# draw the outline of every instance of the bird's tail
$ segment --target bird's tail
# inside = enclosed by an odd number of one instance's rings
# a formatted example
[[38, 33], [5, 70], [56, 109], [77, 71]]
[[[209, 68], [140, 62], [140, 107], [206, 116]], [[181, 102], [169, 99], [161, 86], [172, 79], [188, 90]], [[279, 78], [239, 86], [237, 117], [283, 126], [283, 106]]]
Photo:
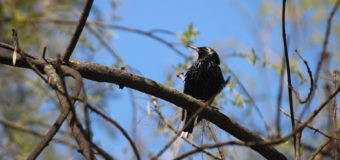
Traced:
[[[194, 127], [195, 121], [195, 119], [191, 120], [191, 121], [188, 125], [187, 123], [190, 119], [193, 114], [192, 112], [186, 110], [187, 114], [186, 112], [186, 117], [185, 115], [184, 117], [185, 113], [183, 114], [182, 112], [182, 119], [183, 121], [185, 116], [185, 119], [183, 127], [185, 127], [183, 130], [183, 132], [185, 132], [186, 137], [190, 134], [192, 133]], [[185, 112], [185, 110], [182, 111]]]

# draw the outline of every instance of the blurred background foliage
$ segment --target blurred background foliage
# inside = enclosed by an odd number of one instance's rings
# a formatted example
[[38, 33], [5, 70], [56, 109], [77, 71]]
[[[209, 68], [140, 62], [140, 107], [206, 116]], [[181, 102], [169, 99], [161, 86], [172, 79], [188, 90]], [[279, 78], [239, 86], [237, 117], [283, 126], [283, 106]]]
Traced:
[[[251, 46], [243, 42], [241, 37], [227, 37], [215, 40], [209, 44], [218, 51], [222, 60], [221, 66], [225, 77], [231, 76], [231, 81], [214, 102], [214, 106], [249, 129], [266, 138], [271, 138], [277, 136], [276, 128], [277, 96], [279, 88], [280, 74], [284, 71], [282, 61], [281, 14], [281, 1], [260, 0], [257, 10], [251, 9], [247, 5], [235, 0], [226, 1], [235, 8], [242, 17], [251, 32], [250, 36], [255, 45]], [[41, 1], [37, 0], [0, 0], [0, 41], [12, 44], [11, 28], [16, 28], [19, 33], [20, 47], [41, 57], [42, 47], [47, 46], [47, 57], [55, 58], [57, 53], [63, 53], [74, 29], [84, 2], [79, 0], [70, 1], [62, 0]], [[29, 70], [0, 65], [0, 119], [12, 122], [21, 127], [26, 127], [36, 132], [44, 134], [59, 112], [59, 104], [54, 92], [33, 72]], [[293, 50], [297, 49], [308, 62], [313, 73], [320, 55], [328, 16], [336, 0], [301, 0], [299, 1], [288, 1], [287, 14], [287, 28], [293, 77], [293, 85], [304, 98], [309, 90], [309, 79], [306, 68]], [[173, 133], [163, 126], [156, 113], [155, 115], [150, 96], [131, 90], [124, 94], [113, 84], [98, 83], [85, 80], [89, 102], [108, 114], [114, 112], [109, 109], [111, 101], [120, 100], [125, 102], [123, 107], [133, 106], [132, 113], [125, 117], [132, 117], [131, 124], [125, 127], [135, 140], [144, 157], [154, 154], [157, 148], [143, 148], [149, 145], [146, 139], [140, 135], [157, 135], [162, 142], [155, 146], [162, 146]], [[123, 60], [113, 41], [119, 41], [123, 34], [119, 33], [120, 27], [107, 25], [107, 19], [113, 24], [119, 25], [125, 14], [117, 14], [116, 10], [128, 3], [123, 1], [109, 1], [109, 11], [101, 8], [100, 2], [95, 1], [90, 18], [90, 22], [103, 22], [104, 26], [97, 23], [89, 24], [83, 32], [72, 59], [83, 61], [99, 63], [118, 68], [127, 65], [130, 72], [143, 75], [148, 72], [128, 63], [129, 59]], [[145, 36], [155, 35], [164, 38], [173, 47], [186, 54], [179, 60], [171, 64], [164, 77], [157, 80], [171, 87], [181, 90], [184, 83], [175, 76], [177, 72], [186, 72], [198, 55], [184, 47], [197, 43], [201, 33], [195, 22], [188, 22], [186, 26], [182, 26], [183, 30], [176, 32], [164, 30], [146, 31]], [[0, 159], [24, 159], [34, 146], [39, 142], [40, 138], [31, 133], [10, 126], [1, 121]], [[315, 99], [310, 108], [305, 112], [309, 113], [328, 93], [324, 86], [332, 83], [332, 71], [339, 68], [340, 52], [339, 38], [340, 34], [340, 17], [338, 12], [334, 17], [328, 50], [330, 54], [323, 68]], [[74, 142], [70, 136], [70, 131], [65, 124], [57, 137], [69, 143], [57, 142], [51, 143], [39, 158], [44, 159], [82, 159], [73, 146]], [[99, 134], [101, 138], [97, 138], [97, 143], [105, 145], [105, 140], [120, 141], [115, 129], [98, 117], [94, 115], [92, 125], [94, 129], [94, 134]], [[303, 145], [303, 156], [308, 156], [326, 138], [307, 129], [302, 139]], [[173, 125], [178, 126], [179, 122], [180, 109], [164, 101], [160, 101], [160, 106], [162, 111]], [[239, 147], [224, 147], [229, 159], [246, 159], [256, 154], [248, 149]], [[204, 127], [197, 127], [192, 139], [198, 143], [214, 143], [204, 122], [200, 124]], [[327, 132], [331, 130], [329, 117], [329, 110], [325, 110], [312, 124]], [[122, 146], [117, 146], [118, 150], [114, 151], [109, 148], [111, 154], [115, 156], [116, 152], [129, 153], [117, 159], [133, 158], [133, 153], [125, 140]], [[290, 132], [290, 120], [285, 116], [281, 116], [282, 135]], [[283, 143], [278, 148], [289, 156], [293, 156], [292, 143]], [[280, 106], [288, 112], [286, 81], [283, 87], [283, 101]], [[215, 128], [220, 141], [234, 139], [230, 136]], [[105, 61], [100, 55], [103, 50], [108, 51], [115, 61]], [[138, 27], [132, 26], [124, 26], [138, 37]], [[295, 102], [297, 116], [301, 113], [303, 106]], [[171, 150], [173, 155], [177, 154], [176, 145]], [[248, 154], [235, 154], [233, 148], [236, 148], [238, 153], [245, 152]], [[10, 52], [0, 48], [1, 54]], [[154, 50], [147, 54], [160, 54]], [[67, 79], [68, 84], [72, 87], [72, 80]], [[177, 54], [170, 49], [169, 54]], [[185, 148], [190, 148], [188, 144], [183, 144]], [[325, 158], [330, 158], [325, 152]], [[82, 114], [79, 108], [80, 118]], [[82, 107], [81, 103], [76, 105]], [[128, 57], [132, 59], [138, 57]]]

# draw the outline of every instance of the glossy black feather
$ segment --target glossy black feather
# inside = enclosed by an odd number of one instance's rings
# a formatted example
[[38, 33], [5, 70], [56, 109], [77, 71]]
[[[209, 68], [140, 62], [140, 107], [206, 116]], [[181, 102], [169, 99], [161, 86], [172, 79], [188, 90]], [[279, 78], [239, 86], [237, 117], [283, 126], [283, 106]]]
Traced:
[[[188, 94], [197, 99], [205, 101], [209, 100], [213, 96], [218, 93], [223, 89], [224, 85], [224, 80], [223, 75], [219, 66], [220, 61], [218, 56], [216, 52], [212, 49], [208, 47], [199, 47], [198, 50], [199, 56], [198, 60], [194, 62], [185, 75], [184, 93]], [[183, 130], [186, 132], [192, 133], [194, 126], [195, 122], [194, 120]], [[185, 119], [186, 123], [190, 118], [194, 112], [188, 110]], [[184, 118], [184, 114], [182, 114], [182, 121]]]

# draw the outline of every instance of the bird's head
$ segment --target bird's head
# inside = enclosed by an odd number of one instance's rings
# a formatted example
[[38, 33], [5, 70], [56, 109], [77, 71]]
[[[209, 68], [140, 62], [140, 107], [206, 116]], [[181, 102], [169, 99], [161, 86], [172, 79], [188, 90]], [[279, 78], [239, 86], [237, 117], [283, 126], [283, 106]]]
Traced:
[[199, 58], [198, 56], [198, 60], [210, 59], [214, 61], [215, 63], [219, 64], [220, 62], [218, 54], [217, 55], [216, 51], [209, 47], [201, 47], [189, 46], [189, 48], [191, 48], [198, 52]]

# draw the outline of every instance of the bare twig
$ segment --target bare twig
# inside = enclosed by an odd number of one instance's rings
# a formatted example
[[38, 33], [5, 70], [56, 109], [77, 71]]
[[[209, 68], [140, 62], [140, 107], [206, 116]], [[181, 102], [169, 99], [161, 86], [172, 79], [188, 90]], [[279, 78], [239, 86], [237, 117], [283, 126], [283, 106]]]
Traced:
[[[289, 60], [288, 49], [286, 36], [285, 21], [286, 2], [286, 0], [283, 0], [282, 3], [282, 35], [284, 48], [284, 52], [285, 56], [286, 66], [288, 85], [289, 104], [290, 110], [290, 114], [292, 115], [291, 120], [292, 128], [292, 132], [295, 128], [294, 114], [294, 110], [292, 96], [292, 88], [290, 67]], [[295, 157], [297, 159], [299, 159], [299, 150], [300, 149], [296, 148], [296, 143], [297, 141], [295, 136], [293, 137], [294, 141], [294, 145]]]
[[[331, 30], [331, 28], [332, 20], [340, 4], [340, 0], [337, 0], [337, 1], [334, 5], [332, 10], [329, 16], [327, 21], [327, 25], [325, 33], [325, 35], [323, 43], [322, 49], [319, 60], [317, 64], [316, 71], [313, 73], [315, 73], [314, 80], [314, 84], [315, 84], [314, 88], [317, 88], [317, 86], [319, 78], [322, 65], [324, 60], [329, 56], [327, 50], [328, 41]], [[309, 108], [310, 104], [310, 102], [308, 102], [304, 107], [302, 112], [301, 113], [300, 118], [304, 116], [305, 111]], [[315, 89], [312, 93], [311, 98], [312, 99], [315, 93]]]
[[101, 148], [94, 143], [92, 142], [90, 142], [92, 147], [93, 147], [97, 150], [98, 154], [99, 154], [106, 160], [114, 160], [114, 158]]
[[84, 7], [77, 25], [75, 30], [69, 43], [63, 55], [63, 58], [62, 58], [64, 62], [68, 62], [73, 51], [78, 41], [82, 31], [86, 23], [87, 18], [91, 9], [93, 2], [93, 0], [87, 0]]
[[[185, 54], [178, 50], [173, 44], [154, 34], [152, 29], [150, 32], [137, 29], [123, 26], [118, 25], [108, 24], [100, 22], [93, 22], [99, 26], [103, 27], [107, 27], [116, 29], [129, 32], [133, 32], [139, 34], [149, 37], [158, 41], [161, 43], [162, 43], [168, 47], [180, 56], [183, 57], [185, 57]], [[168, 31], [169, 34], [172, 31]]]
[[322, 54], [326, 54], [324, 52], [328, 51], [327, 50], [327, 48], [329, 37], [331, 30], [331, 26], [332, 20], [336, 12], [336, 11], [340, 4], [340, 0], [337, 0], [333, 7], [333, 8], [328, 18], [327, 23], [327, 28], [325, 34], [325, 38], [323, 42], [322, 50]]
[[[182, 57], [186, 57], [184, 53], [177, 49], [174, 44], [173, 44], [154, 34], [157, 30], [157, 32], [161, 31], [158, 29], [151, 30], [149, 31], [145, 31], [129, 27], [114, 24], [110, 24], [101, 22], [92, 22], [95, 24], [101, 27], [111, 28], [128, 32], [136, 33], [148, 37], [157, 41], [164, 44], [164, 45], [168, 47], [180, 56]], [[76, 22], [71, 20], [67, 20], [55, 19], [43, 18], [45, 19], [32, 20], [28, 20], [26, 21], [35, 22], [50, 22], [58, 24], [76, 24]], [[170, 33], [175, 36], [176, 36], [176, 34], [170, 31], [164, 30], [163, 29], [162, 33]], [[4, 19], [7, 20], [11, 18], [9, 18]]]
[[[26, 125], [31, 126], [29, 127], [35, 126], [45, 128], [51, 128], [51, 125], [45, 122], [38, 119], [39, 120], [29, 120], [24, 123]], [[62, 135], [64, 137], [69, 136], [72, 134], [67, 131], [60, 129], [59, 129], [58, 133]]]
[[[13, 51], [15, 50], [15, 46], [10, 45], [2, 42], [0, 42], [0, 47], [6, 49]], [[19, 53], [22, 53], [26, 55], [31, 58], [36, 59], [40, 58], [31, 53], [26, 51], [20, 50]]]
[[[199, 109], [194, 112], [194, 113], [183, 126], [181, 130], [179, 130], [177, 134], [160, 150], [156, 155], [151, 158], [153, 160], [157, 160], [175, 141], [181, 134], [185, 128], [189, 125], [191, 121], [194, 121], [196, 116], [202, 111], [203, 111], [203, 109], [210, 105], [209, 103], [205, 103], [205, 105], [201, 106]], [[214, 95], [213, 98], [215, 97]]]
[[179, 156], [173, 159], [178, 160], [180, 160], [185, 158], [189, 156], [199, 152], [203, 149], [207, 149], [212, 148], [220, 147], [228, 145], [235, 145], [246, 146], [246, 144], [242, 142], [232, 141], [228, 142], [220, 143], [217, 144], [211, 145], [205, 145], [201, 146], [201, 148], [196, 149], [186, 152]]
[[88, 108], [102, 117], [106, 120], [108, 121], [118, 128], [127, 139], [132, 147], [135, 154], [138, 160], [142, 159], [141, 158], [138, 151], [136, 146], [134, 142], [130, 137], [127, 132], [123, 129], [123, 127], [118, 124], [120, 123], [118, 123], [98, 110], [94, 107], [87, 103], [88, 104], [86, 104]]
[[[134, 91], [130, 89], [128, 90], [129, 98], [130, 98], [133, 111], [132, 114], [133, 112], [132, 119], [132, 123], [133, 127], [132, 132], [133, 137], [135, 140], [137, 145], [138, 143], [138, 122], [137, 118], [139, 115], [139, 106], [136, 98], [137, 98]], [[120, 85], [119, 87], [122, 89], [123, 86]]]
[[17, 33], [15, 29], [12, 29], [12, 34], [14, 43], [14, 47], [15, 47], [13, 52], [13, 56], [12, 60], [14, 67], [16, 63], [17, 53], [20, 49], [18, 37]]
[[[333, 130], [333, 137], [337, 137], [337, 102], [335, 97], [333, 100], [332, 106], [331, 104], [332, 108], [331, 108], [332, 110], [332, 114]], [[332, 141], [334, 153], [334, 159], [338, 159], [338, 144], [337, 139], [333, 138]], [[336, 79], [337, 73], [340, 73], [336, 70], [334, 70], [333, 73], [333, 80], [334, 88], [338, 87], [337, 86], [337, 82]]]
[[[310, 145], [312, 144], [307, 144], [301, 143], [303, 148], [304, 148], [304, 151], [313, 152], [317, 149], [318, 148], [316, 148], [312, 146]], [[323, 149], [320, 153], [322, 156], [327, 157], [325, 156], [330, 157], [331, 157], [331, 155], [330, 151], [328, 151], [325, 149]], [[317, 147], [319, 147], [318, 145]], [[306, 157], [305, 159], [307, 159]]]
[[45, 46], [43, 47], [42, 58], [45, 59], [46, 51], [47, 47]]
[[280, 76], [279, 89], [277, 99], [277, 105], [276, 122], [276, 130], [277, 134], [276, 138], [277, 138], [281, 137], [282, 133], [281, 132], [281, 125], [280, 123], [281, 119], [280, 108], [282, 100], [283, 89], [284, 81], [285, 62], [285, 59], [283, 55], [282, 60], [282, 69], [280, 71]]
[[86, 105], [84, 105], [84, 106], [83, 110], [84, 108], [85, 126], [86, 126], [85, 131], [88, 139], [91, 139], [92, 138], [91, 123], [91, 122], [88, 110], [88, 106]]
[[176, 36], [176, 33], [173, 32], [168, 30], [162, 29], [153, 29], [149, 30], [149, 33], [161, 33], [171, 35]]
[[[35, 132], [32, 128], [23, 126], [17, 123], [16, 123], [2, 119], [0, 119], [0, 124], [1, 124], [7, 127], [14, 129], [31, 134], [35, 136], [43, 138], [45, 135], [36, 131]], [[67, 141], [62, 139], [57, 138], [53, 138], [55, 139], [52, 139], [52, 141], [66, 145], [68, 145], [71, 143]], [[71, 144], [71, 146], [72, 148], [77, 150], [77, 146], [73, 144]]]
[[302, 126], [298, 127], [299, 128], [295, 130], [299, 130], [302, 131], [307, 124], [312, 121], [317, 114], [331, 101], [340, 90], [340, 86], [337, 86], [327, 98], [311, 113], [310, 114], [306, 119], [301, 125]]
[[270, 134], [271, 129], [270, 127], [266, 121], [264, 117], [259, 108], [255, 102], [254, 98], [252, 97], [246, 88], [238, 77], [237, 74], [235, 74], [230, 68], [229, 71], [233, 76], [236, 80], [236, 81], [240, 86], [242, 90], [250, 100], [252, 105], [254, 106], [256, 111], [259, 115], [259, 116], [263, 122], [268, 134], [269, 136]]
[[[214, 130], [213, 129], [212, 124], [211, 126], [210, 122], [207, 122], [207, 124], [213, 139], [214, 139], [215, 143], [218, 144], [219, 142], [217, 138]], [[218, 150], [222, 160], [226, 159], [225, 158], [224, 151], [223, 153], [223, 148], [222, 147], [218, 147]]]
[[18, 36], [16, 31], [17, 30], [13, 29], [12, 28], [13, 38], [16, 42], [15, 43], [16, 46], [14, 48], [14, 52], [16, 52], [20, 53], [20, 54], [25, 62], [29, 65], [32, 70], [33, 68], [33, 72], [34, 70], [38, 76], [46, 83], [48, 83], [47, 80], [42, 74], [36, 67], [34, 64], [32, 64], [31, 60], [26, 57], [28, 57], [31, 55], [27, 52], [22, 51], [24, 52], [22, 52], [19, 46], [19, 41], [17, 36]]
[[323, 149], [325, 147], [331, 143], [332, 141], [332, 139], [330, 139], [326, 141], [322, 144], [320, 145], [319, 146], [312, 154], [308, 159], [309, 160], [313, 160]]
[[310, 90], [308, 94], [308, 95], [305, 100], [302, 100], [297, 90], [293, 89], [295, 88], [291, 86], [292, 91], [294, 92], [298, 101], [302, 104], [303, 104], [310, 100], [313, 90], [314, 86], [314, 83], [312, 73], [310, 69], [307, 61], [302, 57], [298, 51], [299, 50], [295, 50], [295, 51], [300, 58], [302, 60], [303, 60], [304, 63], [307, 69], [310, 79]]
[[[327, 134], [319, 129], [318, 129], [313, 126], [309, 124], [308, 124], [305, 126], [315, 131], [316, 132], [317, 132], [330, 139], [335, 139], [340, 140], [340, 138], [336, 138], [336, 136], [333, 136], [333, 137]], [[280, 110], [283, 114], [284, 114], [289, 117], [291, 117], [291, 115], [287, 112], [282, 109], [281, 107]], [[299, 123], [302, 124], [303, 122], [299, 119], [295, 117], [294, 119]]]
[[[91, 19], [88, 19], [85, 26], [92, 33], [97, 37], [100, 42], [104, 44], [104, 46], [109, 52], [113, 54], [113, 55], [119, 63], [120, 62], [124, 63], [124, 65], [126, 65], [123, 61], [123, 60], [118, 52], [116, 47], [115, 46], [112, 42], [113, 41], [109, 40], [106, 36], [105, 37], [98, 27], [98, 25], [90, 20]], [[78, 12], [78, 10], [74, 10], [75, 14], [81, 16], [81, 13]]]
[[[158, 114], [159, 116], [167, 127], [171, 129], [175, 134], [178, 134], [178, 132], [168, 121], [165, 117], [160, 110], [158, 102], [154, 96], [151, 96], [151, 100], [152, 100], [154, 107], [155, 105], [155, 110]], [[202, 152], [203, 152], [215, 159], [220, 159], [218, 156], [213, 153], [207, 150], [203, 149], [202, 148]], [[194, 147], [196, 148], [200, 148], [200, 146], [199, 146], [187, 138], [183, 136], [184, 137], [180, 137], [183, 139]]]
[[47, 133], [40, 142], [29, 155], [27, 158], [27, 160], [33, 160], [37, 158], [43, 150], [49, 143], [53, 138], [59, 129], [66, 118], [69, 112], [70, 111], [66, 111], [61, 113], [60, 113], [57, 119]]

